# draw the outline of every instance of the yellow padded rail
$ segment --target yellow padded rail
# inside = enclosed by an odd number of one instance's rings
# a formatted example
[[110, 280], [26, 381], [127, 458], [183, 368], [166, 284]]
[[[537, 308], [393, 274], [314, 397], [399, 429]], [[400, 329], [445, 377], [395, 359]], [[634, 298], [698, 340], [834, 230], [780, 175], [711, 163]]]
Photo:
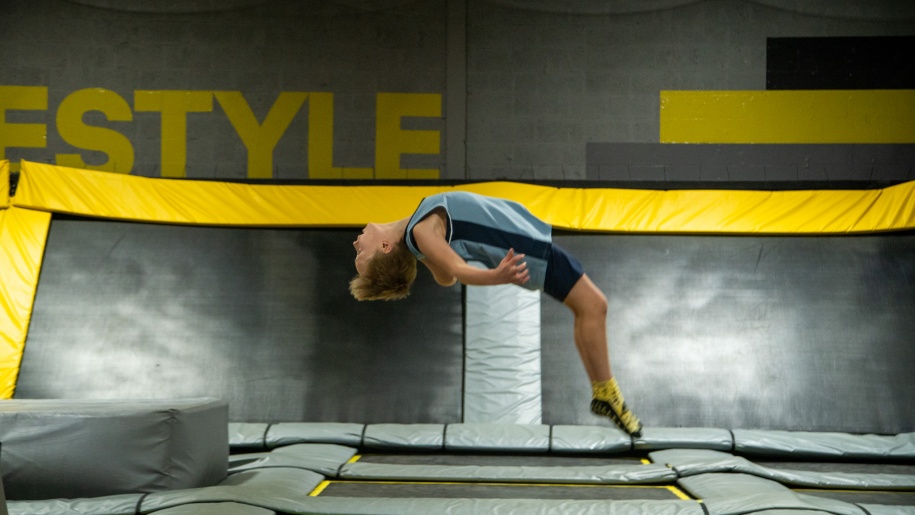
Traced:
[[51, 214], [12, 207], [0, 210], [0, 399], [12, 398], [24, 347], [38, 280]]
[[146, 178], [24, 162], [13, 205], [29, 209], [122, 220], [180, 224], [281, 227], [359, 227], [368, 222], [385, 222], [408, 216], [424, 196], [454, 189], [513, 199], [525, 204], [538, 216], [558, 228], [583, 231], [649, 233], [804, 234], [891, 231], [915, 228], [915, 181], [877, 190], [756, 191], [714, 190], [684, 190], [670, 191], [587, 188], [557, 188], [516, 183], [496, 182], [451, 186], [280, 186]]
[[766, 144], [791, 143], [915, 143], [915, 90], [817, 90], [787, 91], [662, 91], [660, 97], [660, 142], [665, 143], [747, 143]]
[[8, 208], [10, 201], [9, 193], [10, 191], [10, 164], [8, 160], [0, 160], [0, 209]]

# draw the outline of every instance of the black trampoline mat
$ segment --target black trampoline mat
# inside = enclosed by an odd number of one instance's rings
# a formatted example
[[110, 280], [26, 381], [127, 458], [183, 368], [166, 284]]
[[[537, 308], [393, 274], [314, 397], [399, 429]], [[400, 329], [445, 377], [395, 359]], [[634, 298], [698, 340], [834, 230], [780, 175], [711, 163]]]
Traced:
[[643, 463], [640, 457], [604, 457], [582, 456], [481, 454], [365, 454], [360, 457], [359, 462], [403, 465], [492, 466], [522, 466], [567, 467], [627, 465], [638, 465]]
[[683, 499], [674, 492], [680, 492], [676, 487], [660, 486], [581, 485], [564, 485], [525, 483], [521, 484], [493, 483], [382, 482], [368, 481], [341, 481], [331, 480], [319, 496], [336, 497], [422, 498], [522, 499], [612, 500], [672, 500]]

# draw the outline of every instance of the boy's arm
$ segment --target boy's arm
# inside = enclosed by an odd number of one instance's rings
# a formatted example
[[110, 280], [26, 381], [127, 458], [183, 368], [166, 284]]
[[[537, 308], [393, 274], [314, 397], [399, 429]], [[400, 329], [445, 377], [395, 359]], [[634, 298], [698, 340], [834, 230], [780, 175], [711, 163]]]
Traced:
[[413, 230], [413, 236], [418, 247], [425, 256], [423, 263], [431, 270], [438, 284], [451, 285], [456, 279], [465, 285], [525, 284], [529, 279], [529, 275], [523, 254], [516, 254], [511, 249], [496, 269], [479, 269], [468, 264], [450, 247], [445, 239], [443, 227], [435, 223], [435, 217], [429, 217], [416, 225]]
[[448, 287], [454, 285], [457, 280], [454, 276], [447, 274], [427, 258], [427, 259], [420, 260], [432, 273], [437, 284]]

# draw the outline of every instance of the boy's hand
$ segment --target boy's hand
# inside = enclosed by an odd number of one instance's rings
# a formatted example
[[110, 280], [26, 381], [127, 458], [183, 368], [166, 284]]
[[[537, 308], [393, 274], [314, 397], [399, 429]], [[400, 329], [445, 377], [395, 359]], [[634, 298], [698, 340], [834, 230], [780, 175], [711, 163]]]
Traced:
[[494, 271], [497, 278], [497, 284], [511, 284], [522, 285], [529, 281], [529, 272], [526, 264], [523, 260], [525, 254], [516, 254], [511, 248]]

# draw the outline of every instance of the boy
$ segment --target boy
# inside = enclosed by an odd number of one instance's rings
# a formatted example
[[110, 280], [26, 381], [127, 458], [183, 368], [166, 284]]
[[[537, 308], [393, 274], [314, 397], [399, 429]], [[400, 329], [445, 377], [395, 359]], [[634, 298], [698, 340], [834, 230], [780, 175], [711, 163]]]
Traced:
[[[424, 199], [410, 217], [385, 224], [368, 224], [353, 244], [357, 254], [355, 264], [358, 274], [350, 283], [350, 291], [357, 300], [394, 300], [406, 297], [415, 278], [417, 260], [428, 268], [439, 285], [450, 286], [458, 282], [473, 285], [515, 284], [533, 290], [541, 290], [568, 306], [574, 314], [574, 338], [576, 346], [592, 385], [591, 412], [608, 417], [629, 434], [640, 437], [641, 423], [626, 405], [610, 370], [606, 334], [607, 299], [583, 271], [581, 264], [572, 256], [551, 242], [551, 226], [536, 218], [522, 205], [512, 201], [457, 191], [434, 195]], [[467, 261], [481, 261], [488, 269], [473, 268]]]

